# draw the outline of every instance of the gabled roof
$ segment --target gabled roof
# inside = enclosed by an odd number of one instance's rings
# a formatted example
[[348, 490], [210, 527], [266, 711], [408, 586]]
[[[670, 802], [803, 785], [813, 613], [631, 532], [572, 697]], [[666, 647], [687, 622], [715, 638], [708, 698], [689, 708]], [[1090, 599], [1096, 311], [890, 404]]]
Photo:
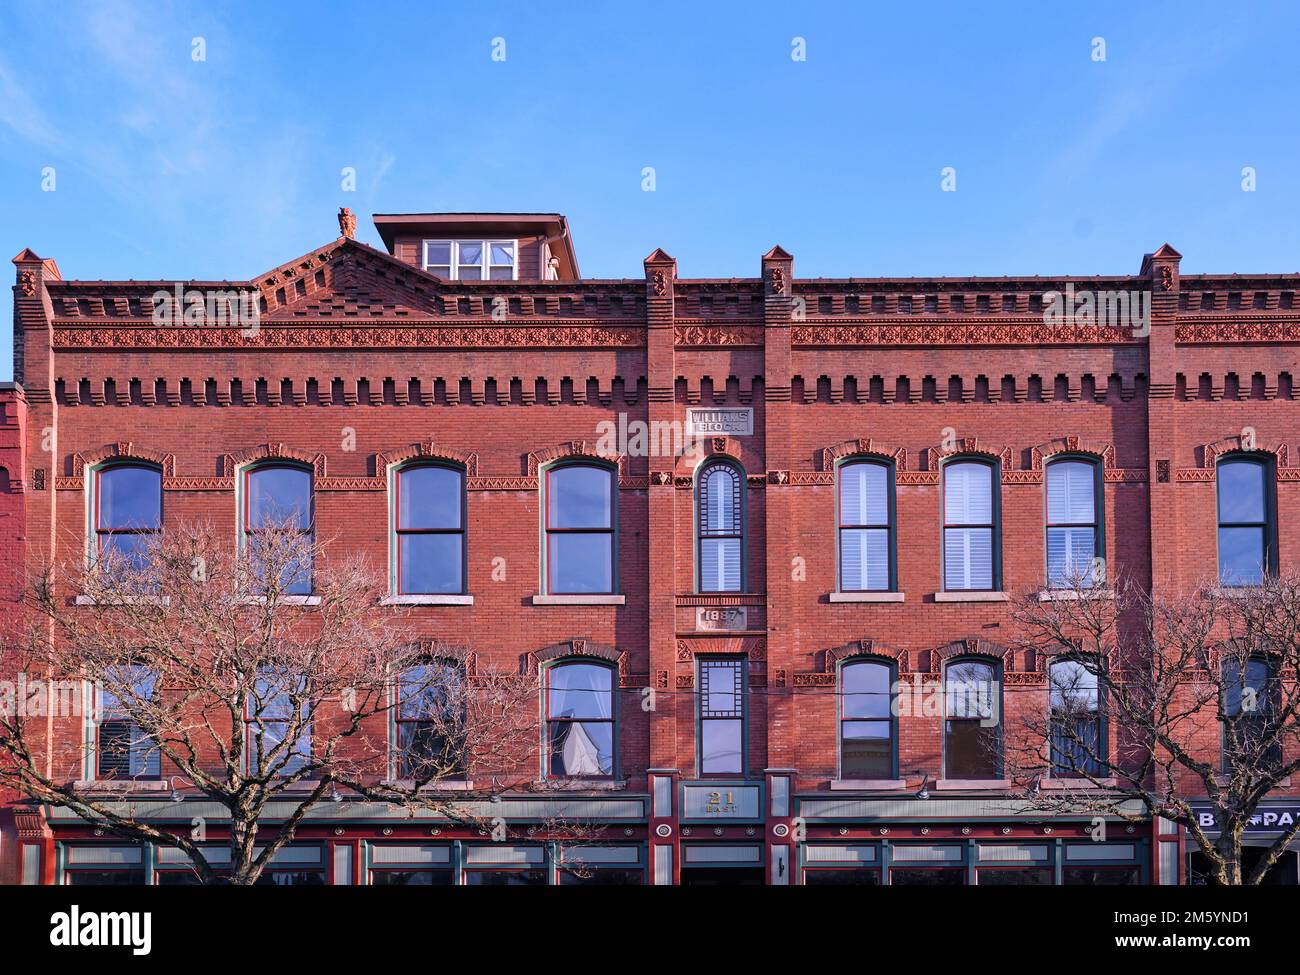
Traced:
[[351, 238], [339, 239], [270, 270], [252, 280], [250, 284], [261, 291], [265, 304], [263, 320], [271, 322], [305, 318], [353, 317], [378, 318], [424, 316], [437, 309], [433, 295], [443, 283], [436, 276], [402, 261], [392, 255]]

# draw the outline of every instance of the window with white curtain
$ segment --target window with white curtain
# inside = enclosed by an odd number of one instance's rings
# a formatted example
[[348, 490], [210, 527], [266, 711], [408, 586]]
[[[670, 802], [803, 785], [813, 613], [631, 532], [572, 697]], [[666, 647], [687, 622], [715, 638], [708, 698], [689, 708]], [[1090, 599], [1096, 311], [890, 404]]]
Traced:
[[548, 776], [553, 777], [607, 777], [614, 775], [614, 669], [607, 664], [584, 661], [562, 661], [547, 669], [547, 700]]
[[994, 467], [984, 461], [962, 460], [946, 464], [943, 471], [944, 493], [944, 527], [943, 542], [944, 588], [949, 591], [967, 590], [984, 591], [995, 589], [998, 584], [996, 567], [997, 523], [997, 507], [994, 494]]
[[1090, 587], [1104, 581], [1094, 570], [1094, 559], [1099, 555], [1100, 539], [1097, 494], [1097, 466], [1093, 462], [1077, 459], [1061, 459], [1046, 465], [1047, 508], [1046, 531], [1047, 571], [1048, 587], [1054, 589]]
[[712, 462], [702, 470], [698, 479], [698, 515], [697, 520], [698, 544], [699, 588], [701, 592], [743, 592], [743, 564], [744, 550], [742, 474], [735, 466], [724, 462]]
[[839, 466], [839, 534], [840, 590], [845, 591], [889, 591], [893, 585], [891, 532], [892, 528], [892, 470], [888, 464], [871, 461], [853, 461]]

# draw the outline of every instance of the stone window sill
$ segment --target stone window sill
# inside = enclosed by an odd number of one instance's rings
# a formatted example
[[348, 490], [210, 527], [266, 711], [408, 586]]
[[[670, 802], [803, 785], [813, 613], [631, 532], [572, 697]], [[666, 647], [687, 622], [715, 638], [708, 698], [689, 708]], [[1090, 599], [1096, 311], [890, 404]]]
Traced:
[[1211, 590], [1212, 595], [1222, 598], [1229, 599], [1238, 599], [1247, 598], [1259, 592], [1259, 587], [1251, 586], [1240, 586], [1236, 587], [1226, 586], [1221, 586]]
[[906, 593], [889, 591], [833, 591], [828, 594], [828, 600], [832, 603], [904, 603]]
[[[317, 606], [321, 604], [321, 597], [317, 595], [282, 595], [278, 600], [281, 604], [288, 605]], [[243, 597], [243, 603], [250, 605], [264, 605], [268, 602], [265, 596], [250, 596]]]
[[829, 787], [833, 791], [893, 791], [906, 789], [907, 784], [905, 779], [832, 779]]
[[578, 606], [625, 605], [626, 597], [621, 594], [537, 594], [532, 597], [532, 604], [540, 606], [551, 605]]
[[1039, 784], [1041, 790], [1094, 790], [1114, 788], [1118, 787], [1119, 782], [1118, 778], [1110, 778], [1098, 779], [1096, 783], [1083, 778], [1057, 777], [1044, 777]]
[[171, 786], [167, 780], [159, 779], [109, 779], [105, 780], [77, 780], [73, 786], [77, 791], [90, 795], [126, 795], [134, 793], [171, 793]]
[[447, 606], [460, 605], [474, 605], [474, 596], [469, 594], [404, 594], [400, 595], [389, 595], [380, 600], [380, 605], [391, 606], [408, 606], [443, 605]]
[[1043, 602], [1062, 601], [1075, 601], [1087, 599], [1104, 599], [1109, 600], [1114, 598], [1114, 592], [1110, 590], [1098, 589], [1094, 590], [1061, 589], [1057, 590], [1048, 590], [1040, 591], [1037, 595], [1038, 600]]
[[939, 791], [953, 791], [1006, 790], [1011, 788], [1011, 780], [1007, 779], [939, 779], [934, 784], [934, 790]]
[[939, 603], [972, 603], [995, 602], [1009, 602], [1009, 597], [1006, 592], [998, 591], [939, 591], [934, 594], [934, 602]]
[[549, 779], [538, 781], [536, 785], [539, 789], [548, 791], [617, 791], [627, 788], [627, 779], [589, 779], [575, 778], [573, 779]]
[[127, 597], [110, 601], [100, 601], [91, 596], [79, 595], [75, 597], [75, 605], [82, 606], [113, 606], [149, 605], [170, 606], [170, 597], [164, 596], [145, 596]]
[[[420, 787], [419, 792], [467, 792], [474, 790], [474, 784], [472, 780], [462, 779], [445, 779], [429, 783]], [[396, 780], [386, 780], [384, 784], [391, 788], [408, 790], [414, 787], [414, 779], [398, 779]]]

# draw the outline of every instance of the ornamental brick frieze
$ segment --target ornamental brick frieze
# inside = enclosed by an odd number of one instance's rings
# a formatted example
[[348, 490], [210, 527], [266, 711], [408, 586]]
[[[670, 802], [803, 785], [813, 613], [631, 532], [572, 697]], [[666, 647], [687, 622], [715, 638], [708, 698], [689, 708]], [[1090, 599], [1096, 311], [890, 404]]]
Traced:
[[91, 328], [59, 326], [52, 330], [52, 347], [59, 350], [290, 349], [309, 351], [332, 348], [377, 349], [608, 348], [642, 348], [645, 343], [645, 329], [640, 326], [551, 325], [489, 326], [287, 326], [264, 324], [256, 329], [242, 329], [236, 325], [120, 327]]
[[796, 325], [791, 330], [791, 345], [811, 347], [989, 346], [1114, 345], [1142, 344], [1146, 339], [1135, 338], [1130, 329], [1101, 325], [1052, 325], [1044, 323], [1041, 315], [1018, 322], [924, 324], [900, 321], [865, 324], [827, 323]]

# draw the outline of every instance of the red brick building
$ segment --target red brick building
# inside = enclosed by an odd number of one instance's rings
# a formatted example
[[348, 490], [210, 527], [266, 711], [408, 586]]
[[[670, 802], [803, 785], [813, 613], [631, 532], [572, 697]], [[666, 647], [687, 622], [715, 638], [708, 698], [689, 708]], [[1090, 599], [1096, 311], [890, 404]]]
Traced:
[[[344, 235], [245, 282], [64, 280], [56, 263], [26, 250], [15, 258], [15, 383], [0, 390], [0, 588], [12, 599], [24, 568], [96, 528], [86, 510], [97, 471], [134, 463], [160, 472], [164, 517], [235, 517], [236, 481], [259, 464], [284, 461], [309, 477], [317, 528], [389, 567], [395, 598], [406, 594], [390, 484], [411, 462], [432, 461], [464, 479], [463, 565], [411, 598], [423, 635], [470, 641], [478, 654], [510, 667], [584, 661], [606, 672], [610, 691], [546, 797], [503, 792], [500, 809], [520, 838], [505, 845], [379, 807], [309, 819], [283, 868], [332, 883], [382, 883], [384, 870], [434, 871], [456, 882], [562, 882], [563, 846], [528, 840], [527, 825], [558, 809], [605, 826], [608, 879], [654, 883], [1178, 882], [1187, 869], [1177, 832], [1113, 822], [1106, 844], [1090, 841], [1091, 815], [1049, 817], [1019, 804], [997, 767], [982, 767], [959, 720], [878, 709], [875, 687], [937, 679], [955, 664], [998, 687], [1003, 714], [1046, 707], [1045, 660], [1011, 648], [1008, 595], [1042, 587], [1060, 560], [1097, 558], [1171, 593], [1216, 571], [1215, 466], [1250, 438], [1269, 459], [1273, 559], [1285, 569], [1300, 560], [1293, 533], [1276, 527], [1300, 523], [1300, 473], [1288, 454], [1296, 434], [1300, 275], [1184, 275], [1170, 245], [1144, 257], [1134, 276], [1071, 278], [796, 278], [793, 256], [774, 246], [747, 279], [679, 279], [673, 257], [655, 249], [636, 280], [581, 279], [566, 219], [545, 213], [376, 215], [386, 254]], [[8, 882], [67, 882], [119, 871], [151, 883], [176, 866], [166, 851], [124, 845], [65, 812], [11, 801], [0, 834], [0, 866]], [[156, 294], [177, 291], [255, 293], [260, 323], [253, 331], [203, 318], [155, 323]], [[1120, 293], [1150, 307], [1144, 328], [1045, 320], [1054, 292]], [[1048, 471], [1068, 460], [1087, 504], [1049, 522]], [[702, 432], [703, 458], [638, 446], [639, 423], [651, 433]], [[154, 792], [140, 798], [158, 820], [185, 826], [201, 802]]]

